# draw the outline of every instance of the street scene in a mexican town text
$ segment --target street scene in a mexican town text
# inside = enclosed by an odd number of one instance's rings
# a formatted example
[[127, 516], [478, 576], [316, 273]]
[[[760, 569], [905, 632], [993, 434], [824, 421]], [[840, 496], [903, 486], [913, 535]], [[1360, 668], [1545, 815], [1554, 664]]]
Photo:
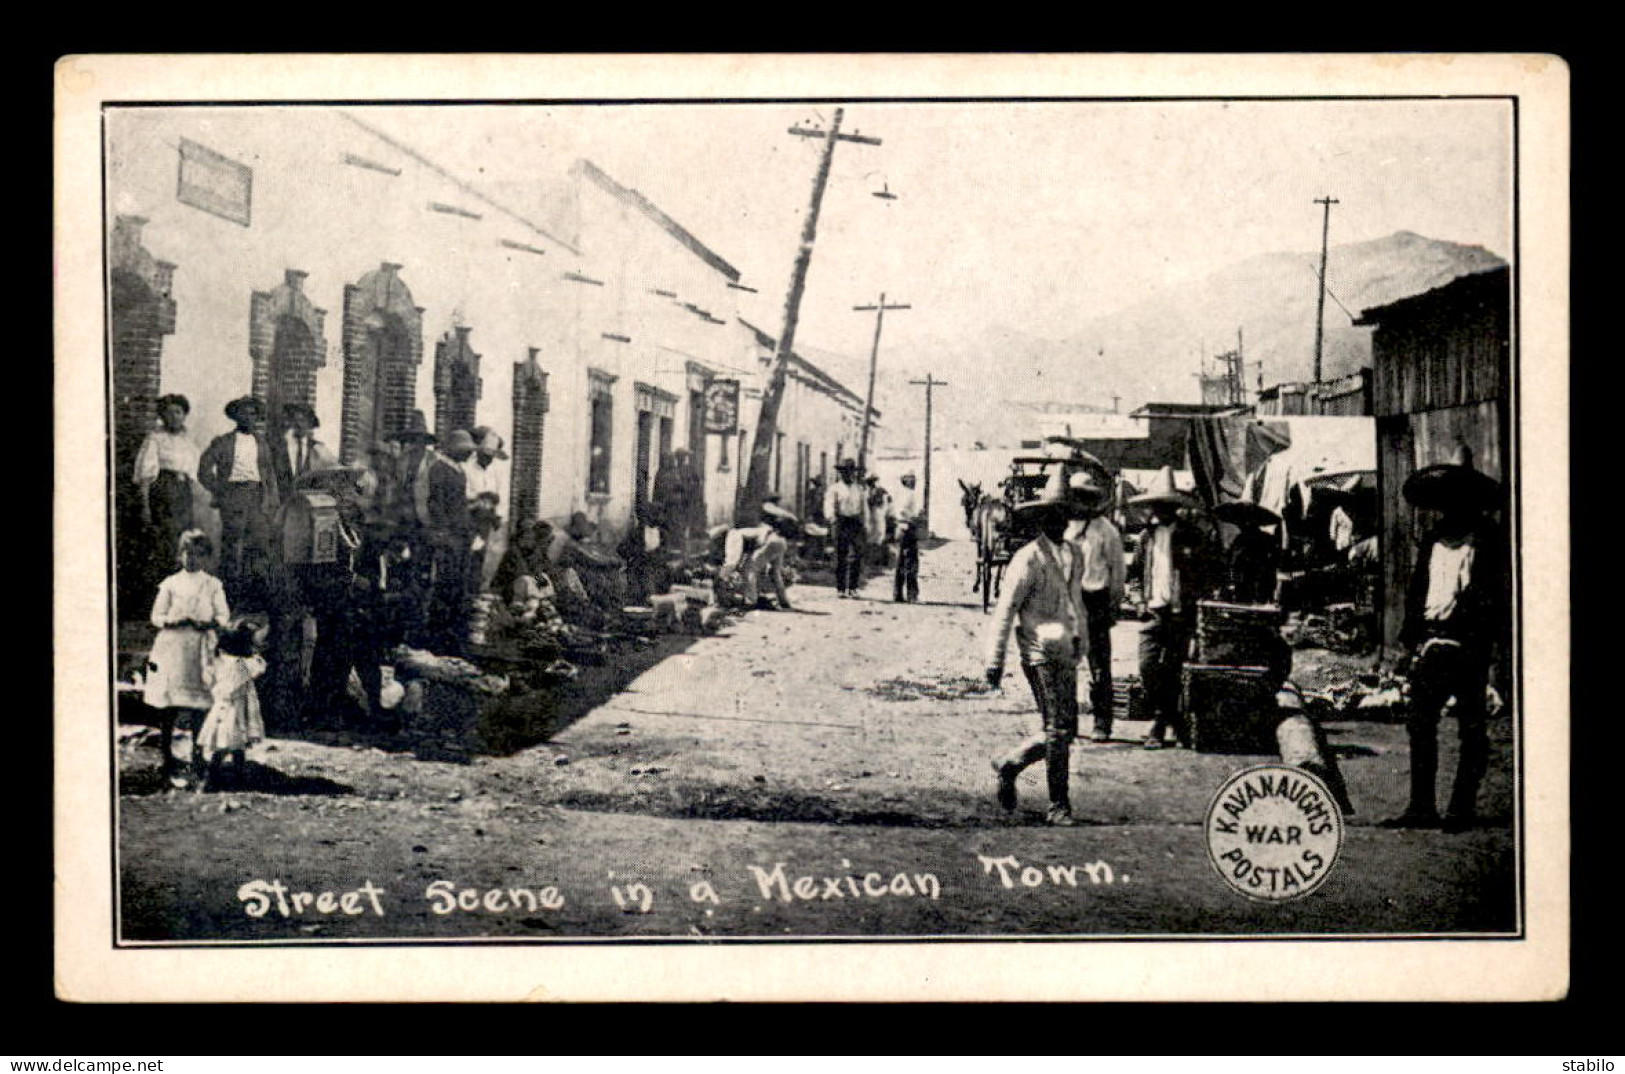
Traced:
[[114, 106], [104, 110], [111, 504], [116, 926], [119, 943], [685, 939], [1513, 935], [1520, 933], [1518, 582], [1511, 106], [1504, 99], [835, 104]]

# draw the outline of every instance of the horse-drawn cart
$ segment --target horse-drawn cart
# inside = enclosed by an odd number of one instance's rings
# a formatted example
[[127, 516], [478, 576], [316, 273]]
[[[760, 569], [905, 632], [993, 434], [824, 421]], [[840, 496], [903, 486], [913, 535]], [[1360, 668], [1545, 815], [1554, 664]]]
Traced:
[[1014, 508], [1039, 498], [1058, 468], [1069, 476], [1072, 472], [1091, 471], [1109, 487], [1111, 477], [1099, 460], [1060, 437], [1052, 437], [1049, 441], [1070, 447], [1069, 454], [1048, 456], [1019, 456], [1011, 460], [1009, 475], [1000, 481], [1000, 495], [997, 499], [980, 493], [980, 486], [962, 486], [966, 494], [967, 523], [977, 544], [977, 565], [973, 593], [981, 592], [984, 612], [998, 597], [1002, 587], [1002, 575], [1016, 552], [1034, 536], [1037, 531], [1023, 523]]

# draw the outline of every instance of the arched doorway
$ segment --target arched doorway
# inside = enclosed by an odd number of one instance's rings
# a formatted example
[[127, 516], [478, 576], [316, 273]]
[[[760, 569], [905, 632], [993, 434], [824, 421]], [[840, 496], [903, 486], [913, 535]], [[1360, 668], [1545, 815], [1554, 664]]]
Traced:
[[410, 292], [398, 276], [400, 265], [388, 263], [345, 288], [344, 329], [344, 392], [340, 458], [347, 464], [366, 460], [384, 439], [405, 427], [415, 406], [416, 373], [422, 357], [421, 309], [413, 305]]

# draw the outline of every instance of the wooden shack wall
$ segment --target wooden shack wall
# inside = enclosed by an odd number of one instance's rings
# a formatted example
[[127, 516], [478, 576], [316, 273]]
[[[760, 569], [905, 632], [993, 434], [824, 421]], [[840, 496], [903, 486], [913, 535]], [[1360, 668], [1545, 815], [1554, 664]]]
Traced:
[[1437, 409], [1506, 397], [1509, 389], [1510, 350], [1509, 297], [1504, 274], [1496, 280], [1459, 282], [1460, 292], [1440, 294], [1437, 299], [1379, 322], [1373, 337], [1373, 413], [1383, 416]]

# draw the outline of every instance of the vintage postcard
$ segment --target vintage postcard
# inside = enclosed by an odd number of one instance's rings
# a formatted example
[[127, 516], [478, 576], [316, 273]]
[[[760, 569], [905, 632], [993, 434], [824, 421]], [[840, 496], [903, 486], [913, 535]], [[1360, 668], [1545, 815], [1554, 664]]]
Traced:
[[71, 56], [56, 70], [56, 924], [59, 995], [75, 1000], [952, 999], [1549, 999], [1568, 986], [1568, 74], [1548, 56], [372, 56]]

